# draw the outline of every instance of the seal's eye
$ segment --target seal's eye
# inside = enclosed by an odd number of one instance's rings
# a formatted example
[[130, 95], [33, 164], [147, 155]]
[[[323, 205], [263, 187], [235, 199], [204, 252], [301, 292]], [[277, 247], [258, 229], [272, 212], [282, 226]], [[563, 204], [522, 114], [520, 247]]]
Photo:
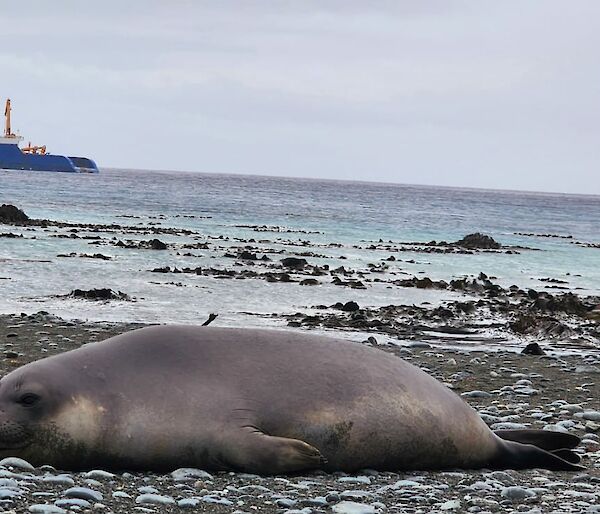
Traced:
[[28, 407], [33, 405], [37, 403], [39, 401], [40, 397], [37, 395], [33, 393], [26, 393], [20, 397], [17, 401], [20, 404]]

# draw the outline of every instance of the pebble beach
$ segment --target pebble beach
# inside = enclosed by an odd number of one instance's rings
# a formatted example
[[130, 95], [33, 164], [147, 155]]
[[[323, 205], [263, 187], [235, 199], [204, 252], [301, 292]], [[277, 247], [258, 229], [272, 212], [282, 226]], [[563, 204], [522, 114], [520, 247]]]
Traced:
[[[545, 513], [600, 512], [600, 411], [597, 406], [600, 389], [600, 357], [584, 355], [524, 355], [513, 352], [485, 352], [411, 347], [381, 346], [421, 367], [460, 394], [475, 408], [492, 428], [543, 428], [569, 431], [583, 438], [577, 450], [586, 471], [572, 473], [541, 470], [505, 471], [383, 472], [363, 470], [355, 474], [313, 472], [297, 476], [264, 477], [228, 472], [212, 473], [196, 469], [181, 469], [165, 475], [146, 473], [117, 473], [100, 470], [75, 473], [46, 466], [35, 468], [23, 461], [8, 458], [0, 463], [0, 497], [4, 511], [49, 513], [80, 512], [263, 512], [304, 514], [333, 512], [337, 514], [467, 512], [477, 513], [494, 512]], [[3, 374], [33, 360], [68, 350], [143, 326], [139, 324], [108, 323], [67, 320], [42, 312], [29, 315], [0, 315], [1, 366]]]

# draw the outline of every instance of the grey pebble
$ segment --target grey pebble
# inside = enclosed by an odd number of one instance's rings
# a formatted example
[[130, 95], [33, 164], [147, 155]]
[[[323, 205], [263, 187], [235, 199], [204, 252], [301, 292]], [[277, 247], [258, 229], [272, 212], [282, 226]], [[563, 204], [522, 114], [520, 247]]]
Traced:
[[112, 493], [112, 497], [115, 498], [131, 498], [131, 495], [123, 491], [115, 491]]
[[288, 498], [280, 498], [276, 500], [275, 499], [275, 503], [278, 507], [285, 508], [290, 508], [296, 505], [298, 502], [297, 500]]
[[34, 466], [33, 466], [28, 462], [23, 459], [15, 457], [8, 457], [0, 460], [0, 466], [9, 467], [15, 468], [27, 471], [31, 471], [35, 470]]
[[338, 479], [338, 482], [352, 483], [367, 484], [371, 484], [371, 480], [369, 477], [365, 476], [346, 476]]
[[414, 342], [410, 342], [407, 346], [409, 348], [417, 349], [424, 348], [431, 348], [431, 346], [429, 343], [418, 341], [412, 341]]
[[[584, 411], [583, 413], [577, 413], [576, 415], [578, 418], [580, 414], [582, 418], [589, 421], [593, 421], [597, 422], [600, 421], [600, 412], [596, 411], [588, 410], [589, 411]], [[1, 461], [0, 464], [1, 466]]]
[[358, 490], [345, 490], [340, 493], [341, 500], [366, 499], [372, 497], [372, 494], [366, 491]]
[[364, 504], [351, 501], [343, 501], [331, 507], [334, 514], [375, 514], [376, 510], [372, 505]]
[[252, 484], [251, 485], [243, 486], [238, 489], [240, 492], [247, 493], [253, 493], [251, 492], [260, 493], [260, 492], [267, 493], [271, 493], [272, 491], [264, 486]]
[[61, 508], [54, 505], [46, 504], [35, 504], [28, 508], [29, 512], [40, 514], [66, 514], [67, 512], [66, 510]]
[[65, 496], [73, 498], [79, 498], [91, 501], [98, 502], [103, 500], [103, 496], [100, 492], [84, 487], [74, 487], [67, 489], [64, 493]]
[[6, 500], [22, 495], [24, 491], [15, 487], [16, 488], [0, 488], [0, 500]]
[[141, 494], [136, 498], [135, 502], [138, 504], [147, 504], [162, 505], [175, 504], [175, 500], [171, 497], [157, 494]]
[[138, 492], [142, 494], [159, 494], [159, 490], [154, 487], [150, 486], [143, 486], [138, 488]]
[[71, 476], [66, 474], [59, 475], [46, 475], [42, 477], [42, 482], [52, 484], [67, 486], [74, 486], [75, 482]]
[[190, 498], [186, 499], [182, 499], [177, 502], [178, 507], [181, 508], [194, 508], [198, 506], [201, 502], [199, 499], [193, 498]]
[[92, 470], [83, 475], [87, 478], [99, 480], [113, 479], [116, 475], [112, 473], [102, 470]]
[[404, 479], [405, 480], [399, 480], [395, 482], [392, 486], [393, 489], [404, 488], [417, 487], [420, 485], [418, 482]]
[[91, 507], [91, 503], [86, 500], [78, 498], [68, 498], [66, 499], [60, 499], [55, 501], [55, 505], [62, 508], [63, 507], [68, 508], [72, 506], [77, 506], [83, 508], [87, 508]]
[[205, 480], [213, 480], [213, 476], [209, 473], [203, 470], [194, 468], [179, 468], [171, 473], [171, 477], [176, 481], [191, 481], [200, 479]]
[[525, 429], [528, 427], [525, 425], [520, 423], [502, 422], [500, 423], [495, 423], [491, 425], [492, 430], [520, 430]]
[[464, 392], [460, 395], [467, 398], [488, 398], [492, 397], [492, 394], [488, 392], [479, 390], [475, 390], [473, 391]]
[[95, 479], [91, 478], [88, 478], [84, 480], [85, 484], [86, 484], [91, 487], [101, 487], [102, 485], [102, 483]]
[[455, 499], [456, 500], [450, 500], [443, 503], [440, 507], [440, 509], [445, 511], [450, 510], [457, 510], [461, 508], [461, 503], [460, 501]]
[[301, 505], [311, 507], [315, 507], [320, 508], [325, 507], [327, 506], [329, 502], [327, 501], [325, 497], [317, 497], [313, 498], [309, 498], [301, 500]]
[[518, 486], [509, 486], [511, 487], [504, 488], [501, 493], [502, 497], [515, 501], [523, 500], [529, 498], [537, 496], [534, 491]]

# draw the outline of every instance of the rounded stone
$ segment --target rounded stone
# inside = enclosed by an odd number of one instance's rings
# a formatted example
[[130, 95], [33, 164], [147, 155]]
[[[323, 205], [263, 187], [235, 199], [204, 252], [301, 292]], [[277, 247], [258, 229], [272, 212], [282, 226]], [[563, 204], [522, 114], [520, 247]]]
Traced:
[[349, 501], [343, 501], [331, 507], [334, 514], [375, 514], [376, 508], [371, 505]]
[[35, 470], [34, 466], [29, 463], [23, 459], [15, 457], [8, 457], [0, 460], [0, 466], [16, 468], [22, 470], [31, 471]]
[[74, 506], [83, 508], [87, 508], [91, 507], [91, 503], [86, 500], [78, 498], [69, 498], [65, 499], [60, 499], [55, 501], [55, 505], [62, 508], [63, 507], [68, 508]]
[[67, 510], [57, 506], [48, 504], [35, 504], [28, 508], [29, 512], [37, 514], [67, 514]]
[[98, 502], [103, 500], [103, 495], [99, 492], [89, 488], [83, 487], [74, 487], [67, 489], [64, 493], [65, 496], [73, 498], [78, 498], [94, 502]]
[[528, 489], [518, 486], [511, 486], [503, 489], [501, 493], [502, 497], [515, 501], [523, 500], [529, 498], [535, 497], [536, 493]]
[[203, 470], [194, 468], [179, 468], [171, 473], [171, 477], [176, 481], [191, 481], [200, 479], [205, 480], [213, 480], [213, 476], [209, 473]]
[[107, 471], [101, 470], [92, 470], [83, 475], [87, 478], [98, 480], [106, 480], [115, 478], [116, 475]]
[[142, 494], [137, 497], [135, 501], [138, 504], [143, 504], [166, 505], [175, 504], [175, 500], [171, 497], [157, 494]]

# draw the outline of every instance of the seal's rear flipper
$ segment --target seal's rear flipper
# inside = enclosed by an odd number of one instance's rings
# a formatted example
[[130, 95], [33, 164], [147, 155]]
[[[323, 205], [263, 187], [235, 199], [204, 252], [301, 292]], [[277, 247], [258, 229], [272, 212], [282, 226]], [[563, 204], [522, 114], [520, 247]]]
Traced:
[[223, 456], [231, 469], [253, 473], [264, 474], [284, 474], [322, 468], [327, 461], [316, 448], [301, 440], [267, 435], [256, 429], [248, 431], [248, 427], [244, 427], [241, 432], [234, 433], [223, 442]]
[[581, 456], [569, 449], [559, 449], [551, 451], [552, 454], [559, 457], [564, 460], [565, 460], [573, 464], [578, 464], [581, 460]]
[[578, 455], [568, 449], [560, 449], [550, 452], [533, 445], [506, 440], [501, 442], [501, 449], [497, 458], [490, 464], [497, 469], [521, 469], [542, 468], [551, 470], [578, 471], [586, 469], [584, 466], [578, 465], [579, 459]]
[[556, 450], [569, 449], [574, 448], [580, 444], [580, 438], [572, 434], [554, 431], [530, 429], [524, 430], [499, 430], [493, 431], [497, 436], [505, 440], [517, 442], [525, 444], [530, 444], [551, 452]]

